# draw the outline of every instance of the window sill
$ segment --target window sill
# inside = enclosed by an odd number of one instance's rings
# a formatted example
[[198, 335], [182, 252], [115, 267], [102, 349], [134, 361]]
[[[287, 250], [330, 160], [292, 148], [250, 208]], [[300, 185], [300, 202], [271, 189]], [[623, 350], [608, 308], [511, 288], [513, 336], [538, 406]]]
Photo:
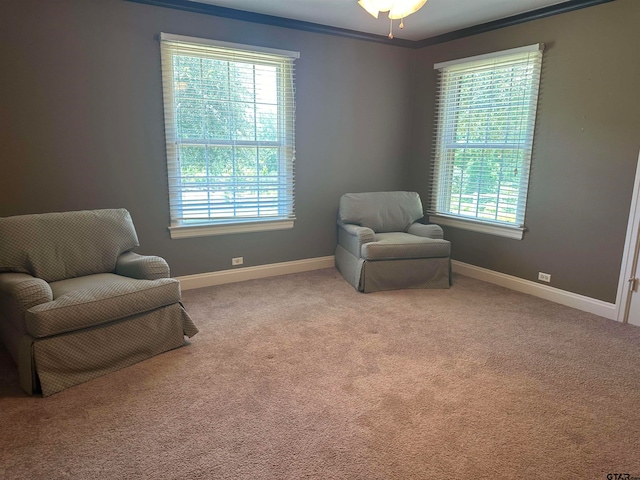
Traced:
[[494, 224], [485, 222], [431, 214], [428, 216], [431, 223], [467, 230], [503, 237], [519, 240], [522, 240], [525, 228]]
[[243, 222], [219, 224], [209, 224], [189, 225], [173, 226], [169, 227], [170, 234], [172, 239], [177, 239], [210, 236], [268, 231], [289, 229], [293, 228], [295, 219], [252, 222]]

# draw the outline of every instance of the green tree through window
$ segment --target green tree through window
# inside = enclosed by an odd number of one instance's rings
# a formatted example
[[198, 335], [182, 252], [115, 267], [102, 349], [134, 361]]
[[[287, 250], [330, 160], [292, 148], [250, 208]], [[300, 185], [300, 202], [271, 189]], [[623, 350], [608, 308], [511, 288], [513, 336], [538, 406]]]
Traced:
[[430, 213], [439, 215], [492, 223], [523, 227], [542, 54], [539, 45], [437, 65], [440, 72], [436, 146], [432, 174]]
[[293, 219], [293, 166], [294, 154], [293, 57], [193, 42], [165, 36], [163, 40], [163, 73], [171, 213], [173, 226]]

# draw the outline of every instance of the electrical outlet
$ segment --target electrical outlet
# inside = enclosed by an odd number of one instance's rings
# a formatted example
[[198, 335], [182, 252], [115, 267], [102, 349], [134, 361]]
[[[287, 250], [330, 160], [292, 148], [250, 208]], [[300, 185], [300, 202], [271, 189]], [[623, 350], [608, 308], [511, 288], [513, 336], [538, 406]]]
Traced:
[[546, 273], [540, 272], [539, 272], [538, 276], [538, 280], [546, 282], [551, 282], [551, 275]]
[[243, 257], [236, 257], [232, 258], [232, 266], [241, 265], [243, 264]]

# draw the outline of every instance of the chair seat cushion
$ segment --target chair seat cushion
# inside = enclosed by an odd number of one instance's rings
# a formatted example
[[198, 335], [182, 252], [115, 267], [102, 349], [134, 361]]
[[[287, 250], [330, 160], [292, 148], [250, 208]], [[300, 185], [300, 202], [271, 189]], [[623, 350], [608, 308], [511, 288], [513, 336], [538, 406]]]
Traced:
[[64, 280], [50, 284], [54, 300], [31, 308], [25, 314], [26, 329], [33, 337], [40, 338], [98, 325], [172, 304], [180, 301], [180, 291], [179, 282], [174, 279], [142, 280], [128, 278], [113, 274], [98, 274]]
[[421, 237], [401, 232], [390, 232], [388, 233], [376, 233], [374, 242], [363, 244], [361, 250], [361, 257], [367, 260], [385, 260], [419, 258], [435, 258], [448, 257], [450, 254], [450, 242], [440, 239], [436, 239]]

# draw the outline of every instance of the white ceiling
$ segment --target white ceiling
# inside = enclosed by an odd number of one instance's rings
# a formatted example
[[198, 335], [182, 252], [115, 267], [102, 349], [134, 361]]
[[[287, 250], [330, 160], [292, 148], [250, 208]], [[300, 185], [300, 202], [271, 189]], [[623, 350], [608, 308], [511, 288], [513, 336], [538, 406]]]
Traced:
[[[402, 31], [398, 27], [398, 21], [394, 21], [394, 34], [398, 39], [419, 40], [445, 33], [557, 4], [564, 3], [569, 0], [429, 0], [422, 9], [405, 19], [405, 27]], [[389, 20], [385, 14], [381, 14], [377, 20], [358, 5], [357, 0], [191, 0], [213, 5], [309, 22], [380, 35], [387, 35], [389, 31]]]

